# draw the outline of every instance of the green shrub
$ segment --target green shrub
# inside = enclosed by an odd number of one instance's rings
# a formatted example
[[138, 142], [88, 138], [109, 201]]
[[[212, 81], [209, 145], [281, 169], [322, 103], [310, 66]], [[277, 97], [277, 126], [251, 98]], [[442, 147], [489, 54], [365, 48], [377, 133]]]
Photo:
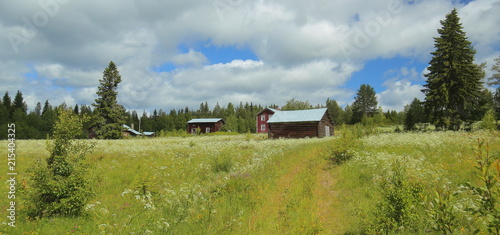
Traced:
[[471, 211], [473, 215], [478, 215], [484, 220], [487, 225], [488, 232], [491, 234], [500, 234], [500, 211], [499, 207], [500, 195], [500, 164], [499, 162], [500, 154], [496, 154], [494, 155], [489, 153], [489, 144], [483, 140], [478, 140], [477, 146], [474, 150], [475, 159], [476, 161], [477, 177], [480, 181], [482, 185], [478, 187], [474, 186], [470, 183], [465, 184], [473, 194], [479, 196], [478, 199], [477, 206], [472, 208], [468, 208], [468, 211]]
[[486, 130], [497, 130], [496, 119], [495, 111], [492, 109], [491, 109], [487, 111], [480, 123], [480, 128]]
[[84, 120], [73, 114], [71, 110], [61, 110], [59, 116], [59, 118], [54, 127], [54, 132], [51, 140], [47, 141], [47, 147], [51, 155], [44, 161], [39, 160], [31, 170], [32, 175], [31, 180], [33, 189], [29, 197], [28, 214], [29, 218], [37, 218], [57, 215], [76, 216], [81, 214], [85, 205], [94, 194], [93, 181], [87, 176], [90, 165], [84, 163], [85, 157], [93, 147], [95, 143], [90, 143], [83, 140], [74, 140], [80, 135], [83, 130], [83, 124]]
[[350, 129], [344, 127], [341, 132], [341, 137], [334, 140], [331, 150], [326, 159], [330, 161], [334, 164], [338, 165], [343, 163], [349, 160], [353, 157], [355, 152], [354, 149], [359, 147], [360, 142], [359, 138], [365, 135], [362, 125], [356, 125]]
[[422, 207], [420, 203], [422, 196], [423, 186], [410, 180], [407, 175], [405, 165], [398, 160], [395, 160], [392, 165], [391, 174], [387, 177], [382, 179], [379, 185], [382, 196], [381, 201], [377, 204], [376, 209], [374, 214], [375, 220], [372, 225], [374, 230], [378, 233], [384, 233], [386, 234], [398, 231], [400, 232], [416, 230], [420, 228], [419, 224], [422, 220], [420, 213], [422, 211]]
[[211, 168], [214, 173], [223, 172], [230, 172], [233, 166], [234, 166], [234, 162], [232, 158], [228, 155], [224, 154], [220, 154], [222, 155], [215, 156], [211, 158], [210, 164]]

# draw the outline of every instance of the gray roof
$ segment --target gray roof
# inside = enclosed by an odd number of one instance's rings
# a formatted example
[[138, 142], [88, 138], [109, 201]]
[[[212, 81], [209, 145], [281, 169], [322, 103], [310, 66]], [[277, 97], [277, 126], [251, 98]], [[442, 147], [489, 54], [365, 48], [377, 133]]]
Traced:
[[222, 118], [206, 118], [202, 119], [192, 119], [186, 123], [214, 123], [218, 122], [222, 120]]
[[136, 135], [141, 135], [141, 133], [133, 129], [127, 125], [123, 124], [123, 126], [126, 130], [127, 131], [134, 133]]
[[323, 117], [327, 110], [325, 107], [321, 109], [300, 110], [286, 111], [278, 111], [266, 122], [269, 123], [273, 123], [294, 122], [309, 122], [320, 121]]
[[136, 135], [141, 135], [150, 136], [155, 134], [155, 132], [146, 132], [140, 133], [140, 132], [133, 129], [130, 126], [123, 124], [123, 126], [126, 130], [124, 131], [128, 131], [131, 132]]

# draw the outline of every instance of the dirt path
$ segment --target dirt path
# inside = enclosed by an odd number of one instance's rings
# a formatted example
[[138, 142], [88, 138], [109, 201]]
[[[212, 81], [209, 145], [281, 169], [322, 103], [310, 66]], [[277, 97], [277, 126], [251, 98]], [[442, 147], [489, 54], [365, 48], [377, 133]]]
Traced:
[[287, 155], [287, 160], [281, 165], [282, 169], [276, 180], [266, 188], [261, 190], [262, 196], [265, 200], [261, 204], [252, 218], [252, 230], [262, 232], [298, 233], [315, 234], [340, 234], [343, 232], [341, 220], [342, 216], [341, 210], [341, 206], [338, 199], [340, 193], [334, 190], [334, 188], [337, 182], [327, 161], [322, 158], [320, 153], [324, 146], [309, 146], [305, 148]]

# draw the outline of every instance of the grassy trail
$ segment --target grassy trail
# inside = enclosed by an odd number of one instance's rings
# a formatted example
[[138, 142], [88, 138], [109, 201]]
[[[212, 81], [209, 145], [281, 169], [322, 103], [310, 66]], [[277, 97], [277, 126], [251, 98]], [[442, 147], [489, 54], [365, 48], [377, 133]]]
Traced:
[[256, 208], [251, 220], [251, 227], [253, 231], [276, 232], [298, 234], [338, 234], [343, 232], [341, 220], [342, 214], [340, 203], [338, 198], [339, 192], [334, 190], [336, 184], [335, 169], [331, 169], [329, 162], [322, 158], [323, 153], [327, 147], [324, 143], [307, 146], [295, 152], [292, 152], [287, 155], [287, 160], [280, 164], [280, 170], [276, 180], [261, 190], [262, 196], [264, 200], [260, 207]]

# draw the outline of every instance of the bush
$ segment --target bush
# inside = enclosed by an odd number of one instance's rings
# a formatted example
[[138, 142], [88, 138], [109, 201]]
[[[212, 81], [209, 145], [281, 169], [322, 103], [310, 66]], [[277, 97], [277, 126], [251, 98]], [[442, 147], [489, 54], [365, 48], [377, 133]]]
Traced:
[[216, 156], [212, 157], [211, 162], [210, 161], [211, 168], [214, 173], [223, 172], [230, 172], [234, 164], [233, 159], [229, 156], [225, 154], [223, 154]]
[[495, 111], [492, 109], [491, 109], [487, 111], [482, 120], [480, 124], [480, 128], [486, 130], [497, 130], [496, 119]]
[[418, 223], [422, 221], [420, 211], [423, 211], [420, 202], [423, 191], [423, 186], [410, 180], [407, 175], [405, 166], [400, 161], [397, 160], [392, 164], [392, 168], [390, 176], [382, 179], [379, 185], [382, 193], [381, 201], [377, 205], [376, 210], [374, 214], [375, 218], [373, 225], [373, 229], [378, 233], [384, 233], [386, 234], [400, 230], [405, 231], [408, 229], [413, 229], [418, 230]]
[[337, 165], [341, 164], [351, 159], [354, 155], [354, 151], [353, 149], [358, 147], [360, 143], [359, 139], [366, 134], [365, 130], [362, 126], [358, 124], [353, 127], [354, 128], [349, 129], [344, 127], [341, 132], [341, 137], [335, 140], [333, 144], [332, 149], [326, 159]]
[[40, 160], [36, 164], [30, 171], [33, 174], [31, 178], [33, 190], [29, 196], [28, 215], [31, 218], [60, 215], [71, 216], [77, 216], [82, 213], [84, 207], [94, 194], [93, 181], [87, 176], [90, 165], [84, 163], [85, 157], [93, 147], [95, 143], [89, 143], [84, 140], [74, 140], [80, 135], [83, 130], [83, 124], [84, 120], [73, 114], [71, 110], [60, 110], [59, 118], [54, 127], [54, 132], [51, 140], [47, 141], [47, 145], [50, 155], [45, 162]]

